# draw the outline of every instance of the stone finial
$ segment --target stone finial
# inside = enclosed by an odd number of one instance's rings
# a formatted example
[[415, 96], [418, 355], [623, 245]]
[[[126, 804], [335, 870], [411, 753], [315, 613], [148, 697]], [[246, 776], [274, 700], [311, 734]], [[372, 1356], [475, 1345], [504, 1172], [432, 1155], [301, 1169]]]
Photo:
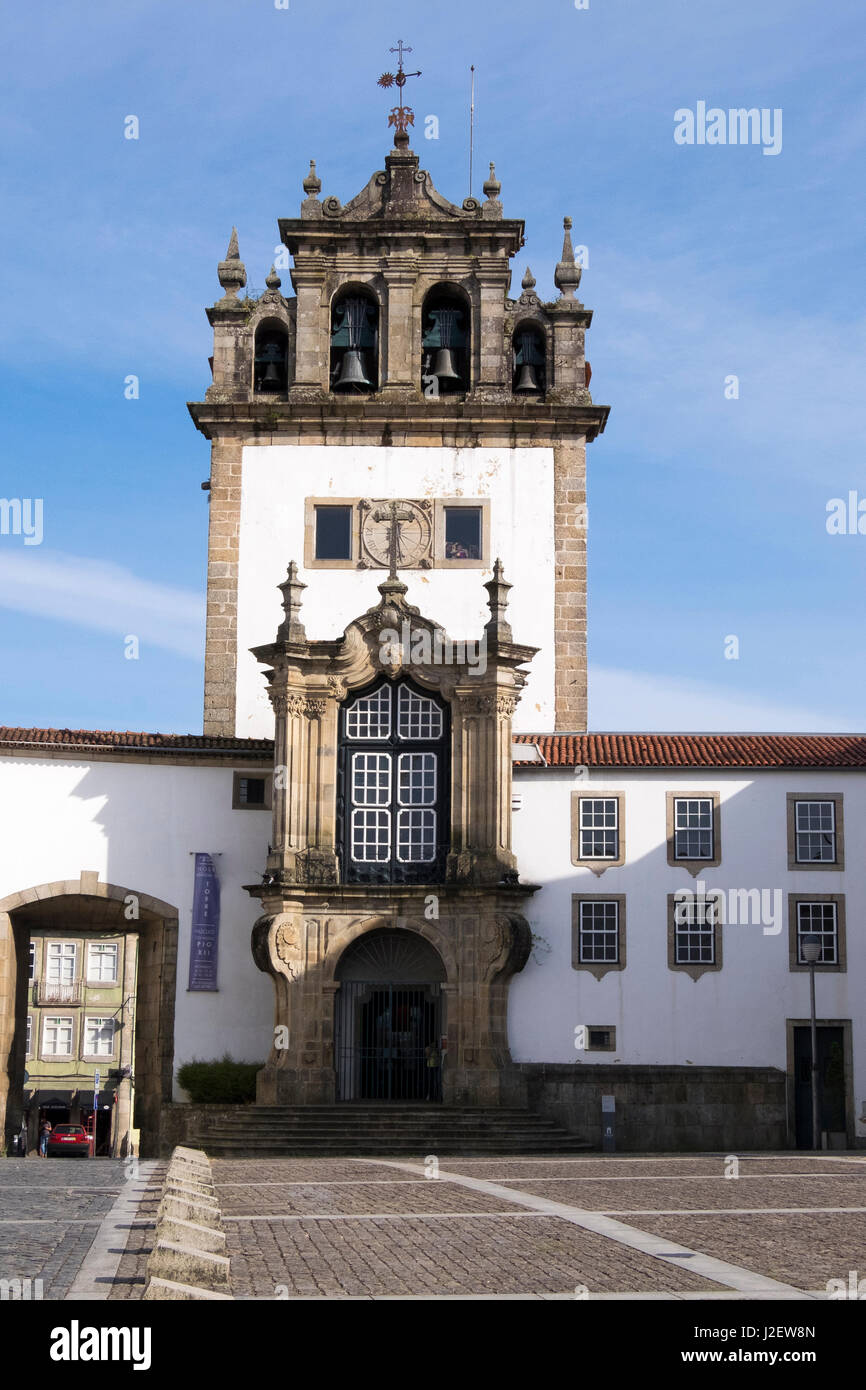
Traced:
[[237, 228], [233, 227], [225, 259], [218, 264], [218, 279], [225, 292], [224, 299], [229, 301], [237, 298], [238, 290], [246, 285], [246, 276], [245, 267], [240, 258], [238, 241]]
[[284, 619], [277, 631], [277, 641], [302, 642], [306, 640], [305, 629], [299, 618], [303, 590], [307, 587], [298, 577], [298, 567], [294, 559], [288, 566], [287, 579], [278, 587], [283, 596]]
[[533, 275], [528, 265], [526, 271], [522, 279], [521, 284], [522, 291], [520, 296], [519, 303], [526, 305], [539, 305], [539, 300], [535, 291], [536, 283], [536, 279]]
[[304, 179], [302, 185], [305, 193], [310, 197], [317, 196], [321, 191], [322, 187], [322, 183], [316, 171], [316, 164], [315, 160], [310, 160], [310, 172]]
[[281, 279], [275, 269], [275, 265], [272, 264], [270, 271], [266, 278], [266, 285], [269, 290], [279, 290], [281, 287]]
[[488, 199], [497, 199], [501, 191], [501, 182], [496, 179], [494, 162], [490, 162], [489, 169], [490, 171], [488, 179], [483, 183], [483, 191]]
[[504, 615], [508, 605], [508, 594], [513, 585], [504, 581], [504, 568], [498, 556], [493, 567], [493, 578], [484, 585], [488, 595], [488, 605], [492, 616], [485, 626], [485, 633], [490, 639], [498, 641], [512, 641], [512, 630]]
[[580, 285], [581, 269], [576, 262], [571, 237], [572, 219], [567, 216], [563, 220], [564, 234], [561, 261], [556, 266], [554, 277], [555, 284], [560, 290], [561, 298], [574, 301], [576, 288]]

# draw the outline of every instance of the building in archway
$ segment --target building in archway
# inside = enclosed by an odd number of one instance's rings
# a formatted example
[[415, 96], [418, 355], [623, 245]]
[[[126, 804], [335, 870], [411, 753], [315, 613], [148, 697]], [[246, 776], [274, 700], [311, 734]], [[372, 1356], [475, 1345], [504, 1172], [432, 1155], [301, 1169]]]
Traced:
[[[298, 216], [279, 223], [294, 294], [272, 268], [265, 293], [241, 299], [247, 276], [234, 234], [218, 273], [224, 295], [207, 311], [214, 331], [213, 383], [190, 413], [211, 447], [205, 733], [192, 736], [0, 729], [4, 854], [0, 863], [0, 1033], [8, 1131], [26, 1102], [29, 937], [139, 936], [132, 1087], [143, 1152], [196, 1130], [175, 1080], [180, 1062], [224, 1055], [260, 1063], [259, 1104], [410, 1100], [450, 1105], [533, 1105], [594, 1142], [600, 1135], [602, 1094], [616, 1097], [619, 1144], [630, 1148], [770, 1147], [804, 1141], [808, 1106], [808, 936], [816, 936], [823, 1132], [829, 1145], [866, 1140], [864, 1019], [866, 868], [856, 850], [866, 826], [866, 740], [863, 736], [594, 734], [586, 732], [586, 446], [604, 430], [608, 408], [593, 403], [584, 344], [592, 313], [582, 304], [568, 218], [550, 301], [527, 270], [518, 296], [510, 296], [511, 262], [523, 242], [523, 221], [506, 217], [493, 167], [481, 198], [452, 203], [437, 190], [399, 127], [384, 166], [349, 203], [325, 196], [313, 165]], [[216, 867], [222, 908], [214, 989], [189, 989], [194, 854], [207, 852]]]

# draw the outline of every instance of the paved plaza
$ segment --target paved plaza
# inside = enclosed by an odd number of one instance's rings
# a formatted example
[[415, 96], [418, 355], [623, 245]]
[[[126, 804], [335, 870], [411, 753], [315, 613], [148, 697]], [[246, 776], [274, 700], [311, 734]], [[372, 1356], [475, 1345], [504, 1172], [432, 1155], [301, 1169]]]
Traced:
[[[807, 1299], [826, 1296], [828, 1281], [866, 1270], [866, 1157], [786, 1154], [731, 1158], [725, 1155], [484, 1158], [214, 1160], [213, 1171], [231, 1258], [232, 1292], [237, 1299], [526, 1298]], [[0, 1278], [43, 1279], [44, 1298], [139, 1299], [165, 1164], [143, 1164], [133, 1176], [121, 1161], [26, 1160], [0, 1162]]]

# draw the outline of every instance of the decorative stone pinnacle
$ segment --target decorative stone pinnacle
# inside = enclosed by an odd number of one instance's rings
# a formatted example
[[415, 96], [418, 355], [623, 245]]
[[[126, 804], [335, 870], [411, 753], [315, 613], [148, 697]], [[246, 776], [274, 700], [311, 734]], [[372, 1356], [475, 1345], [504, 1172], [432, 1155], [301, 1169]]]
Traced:
[[483, 191], [488, 199], [494, 200], [497, 199], [501, 190], [501, 182], [496, 179], [494, 162], [490, 162], [489, 168], [490, 170], [489, 178], [483, 183]]
[[266, 279], [266, 285], [269, 290], [278, 291], [281, 286], [281, 279], [275, 269], [275, 265], [272, 264], [270, 271]]
[[302, 186], [306, 194], [310, 197], [316, 196], [321, 192], [322, 186], [322, 181], [318, 176], [316, 170], [316, 164], [315, 160], [310, 160], [310, 173], [304, 178]]
[[564, 234], [561, 260], [556, 267], [554, 277], [555, 284], [560, 290], [562, 299], [574, 300], [575, 296], [574, 292], [580, 283], [581, 275], [581, 269], [576, 263], [571, 237], [571, 230], [573, 223], [571, 217], [567, 216], [563, 219]]
[[233, 227], [225, 259], [218, 264], [218, 281], [225, 291], [224, 299], [229, 300], [236, 299], [238, 290], [246, 285], [246, 276], [245, 267], [240, 258], [238, 241], [237, 228]]
[[522, 289], [526, 291], [530, 291], [534, 289], [536, 285], [536, 279], [533, 275], [530, 268], [527, 265], [526, 270], [521, 282]]
[[285, 617], [277, 632], [277, 641], [302, 642], [306, 640], [305, 629], [299, 618], [303, 590], [307, 587], [298, 577], [298, 566], [294, 560], [289, 563], [286, 580], [278, 587], [283, 595], [283, 606]]
[[504, 568], [498, 556], [493, 567], [493, 578], [484, 585], [488, 595], [488, 605], [492, 616], [485, 626], [485, 633], [493, 640], [512, 641], [512, 630], [504, 615], [508, 605], [508, 594], [513, 585], [504, 581]]

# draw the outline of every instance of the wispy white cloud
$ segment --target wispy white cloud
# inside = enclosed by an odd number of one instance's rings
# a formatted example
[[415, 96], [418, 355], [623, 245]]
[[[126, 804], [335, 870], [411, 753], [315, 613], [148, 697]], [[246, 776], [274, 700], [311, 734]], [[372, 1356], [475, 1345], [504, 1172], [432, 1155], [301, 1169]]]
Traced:
[[0, 606], [17, 612], [115, 634], [119, 642], [134, 634], [142, 647], [149, 644], [199, 662], [203, 657], [205, 602], [200, 594], [140, 578], [121, 565], [57, 552], [25, 549], [0, 549]]
[[846, 718], [746, 694], [733, 695], [720, 687], [674, 677], [668, 678], [620, 669], [591, 667], [589, 674], [589, 726], [592, 731], [620, 730], [659, 732], [855, 732]]

